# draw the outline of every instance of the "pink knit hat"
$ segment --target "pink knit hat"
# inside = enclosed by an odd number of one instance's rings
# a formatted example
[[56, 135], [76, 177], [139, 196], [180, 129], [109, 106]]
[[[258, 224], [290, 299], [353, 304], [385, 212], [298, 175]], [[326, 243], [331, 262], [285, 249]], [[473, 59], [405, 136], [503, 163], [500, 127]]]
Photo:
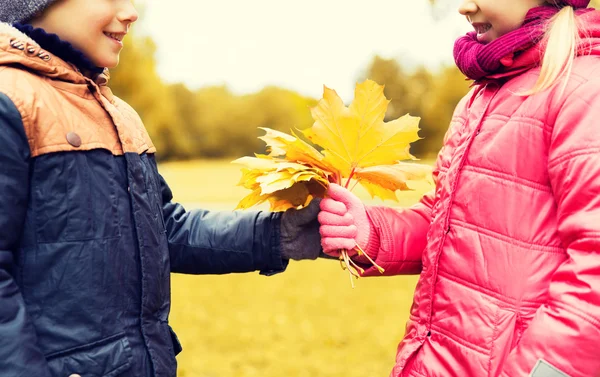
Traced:
[[576, 9], [582, 8], [586, 8], [590, 3], [590, 0], [562, 0], [561, 2], [564, 4], [571, 6]]

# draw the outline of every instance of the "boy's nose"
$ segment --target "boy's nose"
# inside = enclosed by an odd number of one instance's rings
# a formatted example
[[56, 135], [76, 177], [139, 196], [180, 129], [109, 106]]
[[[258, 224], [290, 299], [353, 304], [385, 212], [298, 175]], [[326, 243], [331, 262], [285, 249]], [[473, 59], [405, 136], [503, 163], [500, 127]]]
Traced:
[[460, 14], [464, 16], [471, 15], [477, 12], [478, 11], [478, 7], [475, 1], [473, 0], [463, 0], [460, 5], [458, 10]]
[[139, 15], [134, 5], [131, 1], [125, 1], [124, 3], [123, 1], [123, 6], [120, 10], [118, 15], [118, 19], [122, 22], [127, 22], [131, 24], [137, 21], [139, 17]]

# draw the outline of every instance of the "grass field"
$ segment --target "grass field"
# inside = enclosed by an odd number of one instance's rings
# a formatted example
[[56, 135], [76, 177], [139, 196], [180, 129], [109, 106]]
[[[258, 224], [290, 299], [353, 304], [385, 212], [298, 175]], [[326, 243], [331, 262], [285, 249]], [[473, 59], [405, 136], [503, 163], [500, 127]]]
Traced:
[[[285, 273], [267, 278], [256, 273], [216, 276], [191, 276], [173, 275], [171, 323], [180, 338], [184, 350], [178, 357], [180, 377], [276, 377], [291, 376], [355, 377], [388, 376], [393, 365], [396, 347], [402, 336], [417, 277], [387, 277], [363, 279], [356, 282], [356, 288], [352, 289], [347, 275], [335, 260], [292, 262]], [[248, 191], [236, 186], [240, 176], [239, 166], [223, 162], [193, 162], [161, 164], [160, 171], [171, 187], [177, 200], [188, 208], [200, 207], [218, 210], [231, 210]], [[426, 186], [421, 185], [413, 192], [402, 194], [401, 205], [408, 206], [417, 200]], [[357, 194], [370, 203], [382, 203], [369, 199], [363, 191], [357, 190]], [[398, 205], [387, 201], [385, 205]]]

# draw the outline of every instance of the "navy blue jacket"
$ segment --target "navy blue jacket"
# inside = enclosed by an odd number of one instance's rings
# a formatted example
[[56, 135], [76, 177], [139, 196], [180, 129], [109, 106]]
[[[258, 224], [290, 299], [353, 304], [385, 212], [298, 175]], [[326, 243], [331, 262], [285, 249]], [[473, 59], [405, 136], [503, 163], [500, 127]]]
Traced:
[[108, 77], [100, 75], [94, 80], [85, 77], [72, 65], [46, 51], [35, 42], [6, 25], [0, 24], [0, 377], [68, 377], [72, 372], [87, 377], [176, 377], [176, 354], [182, 349], [168, 322], [170, 306], [170, 274], [174, 272], [192, 274], [219, 274], [259, 270], [266, 275], [283, 271], [285, 267], [279, 248], [279, 215], [274, 213], [188, 211], [173, 201], [171, 191], [157, 170], [153, 146], [137, 115], [105, 86]]

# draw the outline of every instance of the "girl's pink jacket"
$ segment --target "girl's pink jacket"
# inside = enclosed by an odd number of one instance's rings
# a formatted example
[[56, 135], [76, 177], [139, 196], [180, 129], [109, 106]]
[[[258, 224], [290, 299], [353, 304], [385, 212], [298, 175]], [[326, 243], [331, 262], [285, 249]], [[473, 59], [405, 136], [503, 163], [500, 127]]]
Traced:
[[[381, 240], [376, 262], [386, 269], [386, 274], [420, 274], [404, 339], [400, 343], [392, 376], [431, 377], [490, 377], [562, 376], [558, 371], [573, 377], [600, 377], [600, 15], [595, 11], [582, 16], [589, 29], [582, 45], [586, 53], [576, 59], [562, 97], [561, 85], [531, 97], [514, 94], [533, 87], [539, 74], [539, 51], [534, 48], [515, 59], [511, 67], [488, 82], [476, 85], [457, 107], [435, 168], [436, 189], [412, 208], [401, 211], [380, 207], [369, 207], [368, 213]], [[371, 267], [364, 275], [373, 276], [380, 274]]]

